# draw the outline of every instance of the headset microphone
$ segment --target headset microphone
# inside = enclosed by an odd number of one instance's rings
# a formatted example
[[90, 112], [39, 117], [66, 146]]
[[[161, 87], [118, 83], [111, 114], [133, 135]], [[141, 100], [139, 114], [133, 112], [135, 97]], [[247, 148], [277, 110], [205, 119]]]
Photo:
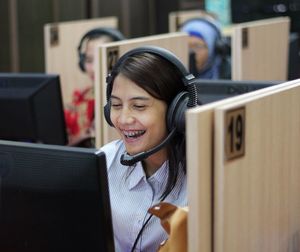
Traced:
[[155, 147], [147, 151], [141, 152], [137, 154], [133, 155], [129, 155], [126, 151], [124, 154], [123, 153], [120, 159], [121, 164], [127, 166], [131, 166], [138, 162], [143, 160], [161, 149], [162, 148], [168, 144], [171, 139], [172, 139], [176, 132], [176, 131], [175, 127], [164, 140], [164, 141]]

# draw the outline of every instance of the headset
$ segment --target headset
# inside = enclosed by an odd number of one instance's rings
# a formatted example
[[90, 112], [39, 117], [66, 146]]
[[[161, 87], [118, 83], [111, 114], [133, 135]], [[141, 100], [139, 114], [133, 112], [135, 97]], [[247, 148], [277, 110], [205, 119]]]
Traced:
[[195, 18], [192, 18], [187, 20], [180, 25], [180, 29], [184, 27], [187, 24], [193, 21], [199, 21], [203, 22], [207, 24], [211, 27], [213, 28], [217, 35], [217, 36], [214, 47], [215, 49], [216, 54], [221, 55], [226, 55], [228, 54], [230, 49], [230, 45], [228, 43], [224, 38], [221, 31], [219, 26], [217, 22], [212, 18], [204, 17], [199, 17]]
[[[214, 45], [214, 54], [215, 56], [213, 60], [207, 65], [205, 67], [201, 72], [205, 72], [207, 69], [211, 68], [215, 61], [218, 56], [220, 56], [223, 61], [226, 61], [228, 56], [231, 54], [231, 46], [229, 40], [224, 37], [217, 22], [212, 18], [208, 17], [195, 17], [197, 18], [192, 18], [187, 20], [181, 24], [179, 29], [181, 30], [184, 26], [193, 21], [198, 21], [203, 22], [207, 24], [214, 30], [217, 35]], [[190, 69], [195, 69], [195, 62], [194, 55], [192, 58], [191, 55], [194, 53], [190, 53], [190, 65]]]
[[171, 52], [163, 48], [155, 46], [145, 46], [136, 48], [127, 52], [119, 59], [106, 79], [107, 86], [106, 93], [107, 103], [104, 107], [104, 116], [107, 122], [110, 126], [114, 127], [110, 117], [110, 98], [112, 90], [112, 86], [115, 78], [118, 73], [118, 69], [128, 57], [143, 53], [151, 53], [163, 58], [175, 66], [182, 75], [182, 83], [185, 87], [185, 90], [176, 95], [170, 104], [168, 108], [166, 119], [167, 127], [169, 134], [164, 141], [157, 146], [147, 151], [135, 155], [123, 154], [121, 158], [121, 163], [124, 165], [130, 166], [146, 158], [159, 150], [167, 144], [168, 144], [175, 134], [179, 132], [184, 134], [185, 130], [185, 110], [190, 107], [195, 107], [197, 105], [197, 92], [194, 75], [188, 72], [185, 67], [177, 57]]
[[[110, 126], [114, 127], [110, 117], [110, 99], [114, 80], [118, 73], [119, 68], [128, 57], [143, 53], [148, 53], [156, 55], [166, 60], [172, 64], [178, 69], [182, 76], [182, 83], [185, 88], [185, 90], [177, 94], [170, 104], [168, 108], [166, 119], [167, 126], [169, 133], [167, 137], [159, 144], [151, 149], [134, 155], [131, 155], [126, 152], [122, 155], [120, 161], [122, 165], [131, 166], [158, 151], [163, 147], [167, 145], [177, 132], [184, 134], [185, 130], [185, 112], [187, 108], [197, 106], [197, 93], [194, 75], [188, 72], [185, 67], [175, 55], [169, 51], [163, 48], [155, 46], [142, 46], [129, 51], [122, 56], [113, 67], [112, 71], [109, 74], [106, 79], [107, 88], [106, 89], [106, 96], [107, 102], [104, 108], [104, 116], [107, 122]], [[139, 232], [135, 240], [131, 251], [134, 251], [138, 241], [142, 234], [144, 229], [152, 217], [152, 213], [146, 220]], [[161, 202], [165, 199], [167, 195], [165, 195]]]
[[126, 39], [124, 35], [119, 31], [117, 29], [106, 27], [103, 27], [99, 28], [95, 28], [89, 31], [83, 35], [77, 48], [79, 60], [79, 68], [84, 72], [86, 71], [84, 62], [85, 60], [85, 54], [86, 53], [82, 52], [82, 48], [85, 41], [92, 38], [97, 38], [105, 35], [110, 37], [112, 40], [113, 41], [118, 41]]

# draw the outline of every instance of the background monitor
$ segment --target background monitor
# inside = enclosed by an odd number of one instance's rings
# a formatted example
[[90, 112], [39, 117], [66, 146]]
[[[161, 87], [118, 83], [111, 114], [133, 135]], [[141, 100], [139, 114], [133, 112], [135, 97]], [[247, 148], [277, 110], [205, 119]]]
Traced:
[[87, 251], [92, 252], [110, 252], [114, 251], [113, 237], [105, 155], [102, 151], [96, 154], [95, 149], [17, 142], [0, 140], [0, 251], [21, 252], [64, 252], [68, 251], [77, 252]]
[[0, 113], [1, 117], [0, 130], [0, 139], [31, 142], [49, 144], [65, 145], [67, 142], [67, 138], [63, 107], [62, 97], [61, 93], [60, 80], [58, 75], [54, 75], [39, 73], [0, 73]]
[[[288, 80], [292, 80], [300, 78], [300, 33], [299, 34], [295, 32], [294, 33], [290, 33], [289, 38], [289, 58], [288, 67], [289, 65], [288, 72]], [[300, 2], [299, 5], [300, 7]]]
[[291, 24], [290, 31], [299, 33], [300, 29], [300, 20], [299, 16], [300, 12], [300, 7], [299, 0], [245, 0], [241, 1], [237, 0], [231, 0], [231, 19], [232, 23], [239, 23], [251, 21], [255, 20], [264, 19], [282, 16], [289, 16], [291, 19]]
[[236, 81], [224, 79], [225, 80], [217, 79], [219, 80], [206, 79], [202, 79], [198, 78], [196, 82], [197, 93], [198, 95], [198, 103], [203, 105], [212, 102], [227, 98], [241, 94], [253, 91], [271, 86], [282, 82], [278, 81], [254, 81], [248, 80]]

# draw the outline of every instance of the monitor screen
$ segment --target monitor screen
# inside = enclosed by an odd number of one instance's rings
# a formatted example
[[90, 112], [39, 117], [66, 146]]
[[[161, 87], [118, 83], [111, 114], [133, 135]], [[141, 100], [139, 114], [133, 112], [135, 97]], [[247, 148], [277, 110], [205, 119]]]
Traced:
[[217, 79], [219, 80], [203, 79], [198, 78], [196, 82], [196, 85], [198, 97], [198, 103], [203, 105], [212, 102], [220, 100], [241, 94], [253, 91], [271, 86], [276, 84], [283, 83], [279, 81], [256, 81], [244, 80], [240, 81], [226, 80]]
[[300, 78], [300, 33], [290, 33], [289, 38], [289, 54], [288, 60], [289, 58], [288, 65], [288, 79], [291, 80], [297, 79]]
[[290, 16], [291, 22], [290, 31], [295, 32], [299, 32], [300, 28], [300, 21], [299, 17], [300, 11], [300, 7], [299, 0], [242, 0], [244, 1], [236, 0], [231, 0], [231, 17], [232, 23], [239, 23], [251, 21], [255, 20], [264, 19], [283, 16]]
[[[251, 21], [279, 16], [283, 16], [285, 13], [281, 12], [277, 12], [275, 8], [280, 1], [282, 2], [282, 4], [286, 5], [289, 0], [250, 0], [246, 0], [242, 2], [237, 0], [232, 0], [231, 5], [231, 18], [233, 23], [238, 23]], [[286, 8], [286, 12], [287, 10], [289, 8]]]
[[68, 251], [77, 252], [87, 251], [92, 252], [110, 252], [114, 251], [113, 237], [105, 155], [102, 151], [97, 153], [95, 149], [19, 142], [0, 140], [0, 251], [21, 252], [64, 252]]
[[0, 130], [0, 139], [48, 144], [63, 145], [67, 144], [67, 135], [63, 110], [63, 106], [59, 76], [55, 75], [34, 73], [0, 73], [0, 113], [1, 117]]

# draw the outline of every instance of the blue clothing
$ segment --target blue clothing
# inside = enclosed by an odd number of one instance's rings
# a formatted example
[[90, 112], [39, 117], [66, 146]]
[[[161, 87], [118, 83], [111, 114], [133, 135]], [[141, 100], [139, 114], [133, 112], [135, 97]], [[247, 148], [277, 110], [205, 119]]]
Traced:
[[203, 18], [197, 18], [186, 21], [181, 28], [181, 31], [185, 32], [192, 36], [202, 39], [206, 43], [208, 50], [208, 59], [203, 69], [199, 72], [195, 72], [195, 68], [192, 72], [195, 76], [204, 79], [219, 79], [219, 73], [221, 62], [221, 57], [217, 54], [216, 49], [217, 43], [221, 38], [221, 32], [219, 24], [217, 22]]
[[[147, 178], [140, 161], [135, 165], [130, 167], [124, 166], [120, 163], [120, 156], [125, 152], [125, 147], [122, 140], [116, 140], [103, 146], [100, 150], [106, 154], [107, 165], [110, 197], [112, 213], [115, 247], [116, 252], [130, 252], [137, 236], [145, 221], [149, 217], [148, 209], [152, 206], [160, 201], [160, 197], [164, 190], [167, 182], [168, 172], [168, 162], [166, 161], [151, 177]], [[135, 251], [152, 252], [156, 252], [161, 242], [167, 238], [167, 234], [161, 225], [159, 218], [152, 216], [151, 220], [147, 224], [137, 244]], [[164, 201], [179, 206], [187, 206], [187, 181], [186, 176], [182, 170], [179, 173], [178, 180], [174, 188]]]

